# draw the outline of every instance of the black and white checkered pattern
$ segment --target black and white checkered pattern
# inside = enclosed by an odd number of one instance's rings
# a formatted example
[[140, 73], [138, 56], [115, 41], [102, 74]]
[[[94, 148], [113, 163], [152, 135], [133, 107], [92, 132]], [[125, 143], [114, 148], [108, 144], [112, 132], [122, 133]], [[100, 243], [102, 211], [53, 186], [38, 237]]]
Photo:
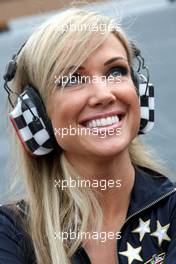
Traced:
[[154, 94], [154, 87], [150, 82], [148, 85], [147, 92], [145, 96], [147, 80], [145, 76], [141, 74], [139, 74], [140, 79], [139, 88], [139, 97], [141, 109], [141, 122], [140, 127], [139, 134], [145, 134], [147, 133], [153, 128], [154, 124], [154, 111], [155, 107]]
[[[11, 121], [15, 128], [19, 137], [23, 144], [29, 152], [33, 155], [42, 156], [40, 155], [45, 155], [51, 152], [53, 149], [49, 134], [46, 128], [46, 126], [44, 122], [41, 117], [40, 117], [36, 107], [30, 97], [28, 96], [27, 91], [24, 91], [18, 99], [15, 107], [9, 116]], [[34, 117], [31, 112], [30, 113], [29, 106], [34, 115], [37, 117], [34, 121]]]
[[[55, 147], [54, 146], [52, 137], [50, 129], [46, 120], [46, 115], [44, 109], [42, 111], [42, 102], [39, 95], [31, 88], [33, 87], [28, 87], [18, 98], [17, 103], [14, 109], [9, 115], [11, 121], [16, 130], [19, 137], [21, 141], [30, 154], [40, 156], [45, 155], [53, 151]], [[144, 134], [149, 132], [153, 128], [154, 124], [154, 89], [153, 85], [149, 83], [146, 95], [145, 97], [146, 85], [147, 81], [145, 75], [139, 74], [140, 81], [139, 84], [139, 98], [141, 109], [141, 118], [140, 129], [138, 134]]]

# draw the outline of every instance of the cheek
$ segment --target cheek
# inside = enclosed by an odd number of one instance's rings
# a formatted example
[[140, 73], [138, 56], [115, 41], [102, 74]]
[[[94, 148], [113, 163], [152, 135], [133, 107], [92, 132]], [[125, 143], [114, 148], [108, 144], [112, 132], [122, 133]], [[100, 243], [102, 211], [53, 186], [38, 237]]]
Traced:
[[136, 88], [131, 80], [128, 81], [121, 84], [118, 88], [117, 86], [116, 95], [117, 99], [118, 99], [127, 105], [128, 105], [134, 108], [139, 108], [139, 99]]
[[140, 119], [140, 108], [139, 97], [137, 93], [137, 91], [135, 87], [136, 86], [134, 86], [130, 88], [129, 91], [129, 98], [131, 109], [132, 114], [136, 117], [135, 118], [137, 124]]
[[140, 124], [140, 105], [139, 98], [137, 94], [137, 93], [135, 86], [133, 90], [132, 88], [130, 92], [129, 90], [129, 95], [131, 103], [130, 104], [130, 113], [129, 113], [131, 116], [132, 124], [133, 130], [134, 128], [135, 133], [139, 130]]
[[74, 126], [77, 125], [79, 115], [81, 111], [85, 104], [84, 100], [85, 102], [84, 96], [78, 93], [73, 93], [65, 92], [65, 94], [59, 95], [55, 94], [50, 101], [49, 114], [50, 119], [52, 123], [53, 127], [58, 127], [62, 128], [67, 127], [70, 125]]
[[56, 91], [55, 93], [51, 95], [48, 101], [47, 106], [48, 115], [51, 121], [53, 128], [53, 129], [62, 127], [63, 125], [64, 118], [62, 117], [64, 114], [64, 110], [65, 108], [63, 102], [65, 101], [61, 100], [61, 95], [60, 97]]
[[140, 123], [140, 106], [139, 99], [136, 88], [132, 82], [133, 81], [130, 81], [127, 83], [122, 84], [118, 91], [117, 92], [117, 99], [127, 106], [128, 115], [129, 117], [128, 121], [135, 130], [139, 127]]
[[63, 96], [53, 104], [53, 110], [51, 114], [51, 119], [52, 125], [55, 130], [55, 134], [56, 140], [59, 146], [64, 150], [70, 152], [77, 148], [77, 142], [76, 133], [78, 126], [78, 122], [79, 116], [82, 111], [82, 108], [85, 107], [84, 99], [81, 95], [70, 93], [71, 94], [67, 94], [67, 96]]

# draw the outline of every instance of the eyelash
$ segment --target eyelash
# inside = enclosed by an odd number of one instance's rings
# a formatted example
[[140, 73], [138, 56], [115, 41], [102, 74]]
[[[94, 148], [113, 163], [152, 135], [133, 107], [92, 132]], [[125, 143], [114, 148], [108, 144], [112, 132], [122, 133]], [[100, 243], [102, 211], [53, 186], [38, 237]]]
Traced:
[[[107, 72], [105, 76], [109, 77], [108, 76], [112, 73], [111, 72], [116, 70], [117, 72], [117, 70], [121, 72], [120, 73], [119, 78], [120, 76], [124, 76], [128, 75], [129, 71], [128, 67], [120, 65], [121, 66], [117, 66], [113, 67], [109, 70]], [[71, 76], [73, 77], [73, 76], [78, 78], [79, 77], [80, 79], [81, 75], [79, 73], [75, 73]], [[60, 82], [56, 85], [59, 87], [63, 86], [64, 85]], [[72, 79], [69, 79], [65, 86], [65, 87], [69, 87], [69, 81]], [[71, 84], [70, 87], [78, 85], [77, 83], [75, 84]], [[80, 84], [84, 84], [86, 83], [82, 83]]]
[[112, 72], [110, 71], [117, 70], [119, 71], [120, 70], [122, 76], [124, 76], [128, 75], [129, 70], [128, 69], [126, 66], [121, 66], [123, 65], [119, 66], [116, 66], [111, 68], [107, 73], [109, 74]]

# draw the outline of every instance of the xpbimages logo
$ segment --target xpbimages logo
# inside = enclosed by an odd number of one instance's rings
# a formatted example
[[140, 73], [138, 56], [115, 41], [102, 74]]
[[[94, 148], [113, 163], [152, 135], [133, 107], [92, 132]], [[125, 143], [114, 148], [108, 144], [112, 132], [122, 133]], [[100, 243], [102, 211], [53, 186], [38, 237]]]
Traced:
[[115, 75], [109, 75], [108, 77], [104, 75], [100, 76], [95, 76], [97, 75], [92, 76], [92, 77], [84, 75], [79, 75], [79, 73], [76, 77], [75, 75], [70, 73], [67, 75], [59, 76], [55, 76], [55, 84], [58, 86], [63, 86], [67, 85], [67, 86], [84, 84], [95, 84], [102, 83], [106, 84], [109, 83], [113, 84], [114, 83], [116, 84], [121, 83], [121, 75], [119, 71], [117, 70]]
[[78, 32], [82, 31], [97, 32], [101, 32], [99, 33], [103, 34], [108, 31], [109, 32], [114, 31], [112, 30], [120, 31], [120, 27], [116, 24], [114, 26], [114, 24], [94, 23], [89, 24], [85, 23], [81, 24], [73, 24], [71, 20], [66, 24], [61, 25], [61, 32], [63, 33], [67, 31], [74, 31], [72, 32], [80, 31]]
[[95, 188], [99, 189], [103, 191], [112, 188], [120, 188], [122, 185], [122, 180], [120, 179], [112, 180], [114, 179], [103, 179], [99, 180], [95, 179], [90, 180], [88, 179], [82, 179], [78, 177], [77, 179], [73, 179], [71, 178], [62, 180], [60, 179], [55, 179], [54, 183], [55, 187], [60, 188], [63, 190], [67, 188]]
[[81, 238], [81, 240], [85, 239], [86, 240], [98, 240], [103, 243], [107, 241], [108, 240], [121, 239], [121, 232], [115, 232], [117, 233], [111, 232], [95, 232], [97, 231], [91, 232], [75, 232], [70, 230], [69, 232], [60, 232], [56, 233], [55, 231], [55, 239], [59, 239], [63, 241], [62, 242], [65, 240], [70, 240], [68, 241], [75, 240]]
[[70, 136], [76, 136], [74, 135], [84, 136], [91, 135], [98, 136], [99, 134], [100, 138], [104, 138], [108, 136], [114, 136], [112, 135], [120, 136], [122, 128], [121, 127], [117, 128], [107, 128], [95, 127], [91, 128], [87, 127], [80, 127], [79, 125], [76, 127], [72, 127], [70, 124], [69, 127], [59, 128], [54, 128], [54, 132], [55, 136], [61, 136], [62, 138], [69, 135]]

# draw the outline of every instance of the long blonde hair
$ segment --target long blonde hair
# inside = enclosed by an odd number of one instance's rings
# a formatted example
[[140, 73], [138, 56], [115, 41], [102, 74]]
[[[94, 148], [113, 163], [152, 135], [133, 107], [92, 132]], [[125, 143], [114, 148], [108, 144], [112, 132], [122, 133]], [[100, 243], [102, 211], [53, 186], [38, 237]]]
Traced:
[[[101, 207], [98, 201], [97, 196], [91, 189], [83, 188], [73, 188], [69, 187], [63, 190], [54, 184], [56, 179], [62, 179], [77, 178], [78, 176], [76, 172], [68, 162], [63, 152], [60, 156], [54, 154], [43, 157], [31, 157], [24, 149], [18, 141], [16, 135], [14, 135], [14, 143], [15, 155], [13, 159], [15, 162], [15, 174], [23, 179], [26, 190], [26, 194], [24, 198], [29, 206], [29, 210], [26, 222], [26, 229], [32, 240], [38, 264], [57, 264], [59, 263], [66, 264], [70, 263], [71, 257], [82, 242], [80, 238], [71, 242], [68, 240], [63, 242], [55, 236], [61, 232], [69, 232], [69, 230], [77, 232], [86, 232], [88, 226], [92, 222], [91, 230], [100, 230], [103, 217]], [[11, 88], [18, 93], [22, 92], [26, 84], [30, 84], [36, 87], [39, 91], [45, 103], [54, 85], [55, 76], [64, 74], [64, 70], [70, 65], [76, 65], [80, 66], [93, 51], [102, 44], [110, 32], [107, 27], [113, 24], [113, 33], [121, 42], [126, 50], [130, 65], [132, 64], [133, 54], [127, 39], [123, 31], [111, 18], [95, 12], [74, 8], [68, 10], [54, 16], [43, 24], [31, 35], [18, 57], [18, 66], [15, 78], [11, 84]], [[129, 151], [132, 163], [136, 165], [147, 167], [154, 170], [161, 171], [161, 166], [151, 158], [150, 154], [141, 139], [137, 136], [129, 145]], [[73, 31], [69, 30], [63, 30], [63, 25], [67, 25], [70, 22], [76, 26], [85, 25], [106, 25], [106, 30], [102, 33], [100, 29], [96, 31], [82, 30]]]

